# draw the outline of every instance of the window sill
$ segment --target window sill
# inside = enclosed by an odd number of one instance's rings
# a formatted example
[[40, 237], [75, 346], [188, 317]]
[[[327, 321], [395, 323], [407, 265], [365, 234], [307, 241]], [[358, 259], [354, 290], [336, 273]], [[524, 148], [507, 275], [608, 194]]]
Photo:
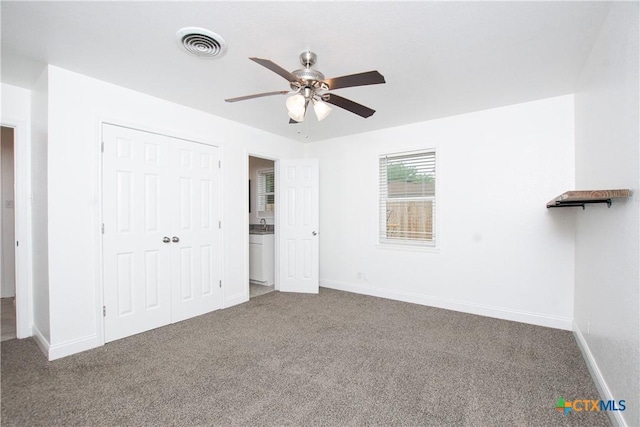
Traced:
[[397, 251], [415, 252], [434, 253], [440, 253], [440, 249], [436, 246], [420, 245], [404, 244], [382, 243], [377, 243], [375, 248], [379, 249]]

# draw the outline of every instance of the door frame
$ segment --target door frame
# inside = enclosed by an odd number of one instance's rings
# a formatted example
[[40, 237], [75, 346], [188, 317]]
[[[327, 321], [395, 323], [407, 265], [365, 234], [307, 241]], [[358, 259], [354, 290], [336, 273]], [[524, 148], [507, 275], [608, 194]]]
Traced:
[[31, 178], [31, 161], [30, 128], [27, 121], [3, 115], [0, 119], [0, 124], [4, 127], [13, 128], [14, 132], [13, 142], [14, 146], [14, 184], [15, 188], [14, 201], [14, 220], [15, 239], [18, 244], [15, 250], [15, 282], [16, 324], [16, 338], [26, 338], [33, 335], [32, 291], [32, 257], [30, 249], [32, 245], [31, 234], [31, 206], [30, 199], [32, 185]]
[[[249, 264], [250, 260], [249, 253], [249, 223], [250, 219], [249, 212], [249, 192], [248, 185], [243, 185], [244, 191], [244, 222], [247, 226], [244, 236], [245, 260], [245, 281], [246, 285], [245, 292], [246, 301], [250, 300], [250, 283]], [[277, 237], [278, 229], [275, 225], [280, 214], [279, 198], [279, 194], [276, 186], [275, 191], [274, 230], [274, 290], [279, 291], [279, 245]], [[278, 168], [279, 158], [263, 152], [251, 151], [244, 149], [245, 161], [245, 172], [244, 170], [245, 184], [250, 178], [249, 161], [249, 157], [254, 157], [274, 161], [274, 166], [275, 182], [278, 182], [279, 176]]]
[[[96, 153], [97, 163], [95, 179], [97, 184], [97, 202], [95, 235], [97, 243], [95, 247], [96, 273], [96, 329], [99, 345], [105, 345], [105, 324], [103, 314], [105, 285], [104, 280], [103, 249], [103, 235], [101, 231], [101, 227], [104, 221], [103, 216], [103, 186], [102, 141], [104, 125], [111, 125], [154, 134], [215, 147], [219, 150], [219, 158], [223, 166], [224, 150], [222, 143], [201, 136], [191, 135], [174, 129], [160, 128], [137, 122], [131, 122], [123, 119], [106, 116], [99, 116], [96, 121]], [[220, 300], [220, 309], [225, 308], [225, 264], [224, 260], [225, 226], [221, 230], [219, 243], [220, 263], [220, 273], [223, 284]], [[224, 225], [224, 170], [221, 166], [220, 173], [218, 201], [220, 210], [220, 219]]]

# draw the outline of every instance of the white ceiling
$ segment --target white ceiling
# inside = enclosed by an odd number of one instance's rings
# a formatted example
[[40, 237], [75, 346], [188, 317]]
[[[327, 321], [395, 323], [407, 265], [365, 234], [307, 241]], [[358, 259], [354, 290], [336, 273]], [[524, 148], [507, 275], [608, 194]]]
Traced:
[[[612, 3], [608, 2], [483, 2], [479, 1], [463, 2], [185, 2], [13, 2], [1, 1], [2, 82], [29, 88], [47, 63], [194, 108], [276, 134], [302, 141], [315, 141], [564, 94], [571, 93]], [[337, 94], [378, 110], [367, 120], [337, 107], [322, 123], [310, 113], [303, 124], [289, 125], [284, 96], [267, 97], [227, 104], [223, 99], [256, 93], [289, 89], [285, 79], [247, 59], [251, 56], [268, 58], [288, 70], [299, 69], [298, 54], [308, 48], [318, 54], [316, 66], [327, 78], [377, 69], [385, 76], [387, 84], [336, 90]], [[175, 39], [176, 30], [188, 26], [204, 27], [222, 36], [228, 44], [228, 54], [215, 59], [200, 59], [181, 51]]]

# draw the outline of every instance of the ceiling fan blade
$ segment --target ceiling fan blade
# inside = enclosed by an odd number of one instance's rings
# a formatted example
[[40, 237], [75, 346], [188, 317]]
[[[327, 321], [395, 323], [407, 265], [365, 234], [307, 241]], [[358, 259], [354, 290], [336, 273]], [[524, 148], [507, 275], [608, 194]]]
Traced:
[[341, 88], [359, 86], [378, 84], [386, 83], [384, 77], [377, 71], [370, 71], [361, 73], [337, 77], [325, 80], [324, 82], [329, 86], [329, 90], [333, 90]]
[[339, 96], [334, 94], [329, 93], [322, 95], [322, 100], [326, 102], [347, 110], [364, 118], [367, 118], [374, 114], [375, 110], [345, 98]]
[[294, 75], [285, 69], [276, 64], [270, 60], [254, 57], [250, 57], [249, 59], [263, 66], [281, 76], [290, 82], [299, 82], [299, 79]]
[[234, 102], [246, 100], [256, 98], [275, 95], [285, 95], [291, 92], [287, 91], [272, 91], [274, 92], [269, 92], [239, 97], [227, 99], [224, 100], [227, 102]]

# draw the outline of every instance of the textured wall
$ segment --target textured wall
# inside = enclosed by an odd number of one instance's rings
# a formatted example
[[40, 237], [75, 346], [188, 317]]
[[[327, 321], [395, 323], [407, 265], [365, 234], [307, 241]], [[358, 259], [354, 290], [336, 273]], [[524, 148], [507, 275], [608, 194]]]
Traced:
[[[546, 201], [574, 186], [574, 139], [573, 96], [564, 96], [309, 144], [309, 156], [320, 158], [320, 269], [321, 285], [340, 289], [571, 330], [573, 314], [574, 254], [574, 226], [573, 211], [545, 209]], [[437, 156], [436, 207], [437, 250], [394, 249], [377, 243], [378, 227], [379, 155], [435, 147]]]
[[223, 289], [226, 306], [248, 301], [248, 214], [247, 201], [248, 152], [268, 151], [276, 158], [301, 157], [302, 144], [204, 113], [49, 65], [49, 128], [48, 161], [49, 274], [51, 322], [51, 359], [100, 345], [102, 336], [100, 258], [101, 239], [99, 235], [100, 203], [100, 122], [105, 121], [220, 146], [222, 159], [223, 254]]
[[634, 193], [630, 199], [614, 203], [609, 210], [605, 205], [589, 206], [585, 211], [576, 213], [576, 264], [575, 311], [576, 333], [583, 338], [604, 386], [614, 399], [627, 400], [627, 410], [621, 414], [629, 426], [640, 425], [639, 391], [640, 365], [640, 293], [640, 170], [638, 40], [638, 2], [614, 4], [582, 74], [575, 97], [576, 135], [576, 185], [578, 189], [605, 189], [628, 188]]

